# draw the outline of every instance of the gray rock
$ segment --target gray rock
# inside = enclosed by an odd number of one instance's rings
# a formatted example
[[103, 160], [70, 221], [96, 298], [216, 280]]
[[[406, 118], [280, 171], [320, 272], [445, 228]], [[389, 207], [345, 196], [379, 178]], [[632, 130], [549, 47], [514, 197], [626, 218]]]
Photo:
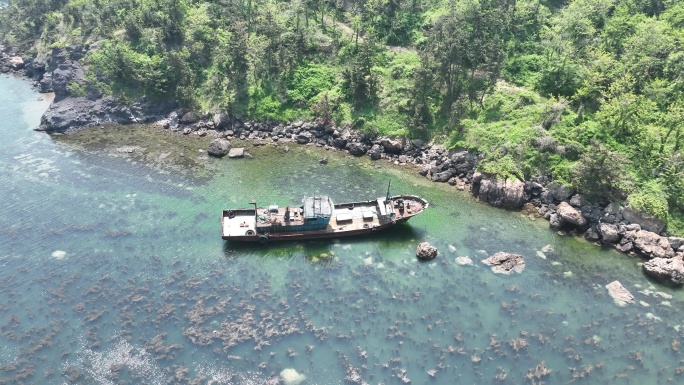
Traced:
[[614, 247], [616, 248], [615, 249], [621, 252], [625, 253], [629, 252], [633, 250], [633, 242], [629, 241], [622, 241]]
[[554, 199], [559, 202], [568, 200], [568, 199], [574, 192], [568, 187], [560, 184], [556, 182], [552, 182], [547, 185], [547, 189]]
[[226, 139], [222, 138], [218, 138], [211, 141], [208, 147], [207, 154], [218, 157], [222, 157], [228, 154], [231, 148], [231, 142]]
[[369, 155], [372, 160], [377, 160], [381, 159], [383, 151], [383, 147], [379, 145], [376, 144], [372, 146], [372, 147], [368, 152]]
[[588, 204], [588, 201], [580, 194], [575, 194], [569, 199], [569, 204], [574, 207], [579, 208]]
[[610, 283], [605, 286], [609, 293], [609, 294], [617, 305], [623, 306], [629, 303], [634, 303], [635, 299], [633, 295], [617, 280]]
[[684, 250], [680, 250], [684, 245], [684, 238], [680, 237], [669, 237], [668, 240], [671, 246], [674, 250], [684, 251]]
[[447, 170], [440, 172], [439, 172], [432, 174], [431, 180], [435, 182], [438, 182], [443, 183], [448, 181], [456, 174], [454, 169], [447, 169]]
[[190, 112], [185, 113], [179, 120], [180, 123], [185, 124], [193, 124], [199, 122], [199, 117], [192, 111], [188, 111]]
[[618, 203], [612, 202], [604, 209], [604, 213], [607, 214], [611, 215], [615, 215], [619, 214], [622, 209], [622, 208]]
[[640, 212], [628, 207], [622, 209], [621, 213], [625, 220], [631, 223], [639, 224], [641, 228], [652, 232], [659, 233], [663, 232], [664, 226], [663, 222], [656, 218], [652, 215], [648, 213]]
[[418, 245], [416, 252], [416, 256], [420, 259], [426, 260], [433, 259], [438, 255], [438, 250], [428, 242], [423, 242]]
[[513, 272], [521, 273], [525, 267], [525, 262], [522, 255], [514, 254], [503, 252], [498, 252], [481, 261], [483, 263], [491, 267], [493, 272], [499, 274], [509, 274]]
[[393, 154], [399, 154], [403, 152], [404, 147], [401, 139], [395, 139], [383, 138], [380, 143], [382, 147], [383, 147], [385, 152]]
[[212, 121], [216, 130], [223, 130], [229, 127], [229, 118], [228, 114], [219, 111], [214, 114], [212, 118]]
[[657, 257], [645, 262], [643, 266], [644, 271], [649, 275], [664, 283], [677, 286], [684, 284], [684, 262], [679, 258], [659, 258]]
[[599, 233], [595, 227], [591, 227], [585, 232], [584, 236], [588, 241], [595, 242], [599, 240], [601, 238]]
[[557, 213], [562, 220], [563, 224], [568, 224], [572, 226], [580, 228], [584, 228], [588, 225], [588, 221], [582, 215], [579, 211], [566, 202], [561, 202], [557, 208]]
[[245, 155], [245, 149], [241, 147], [239, 148], [230, 148], [229, 152], [228, 153], [228, 158], [243, 158]]
[[306, 144], [312, 141], [313, 135], [309, 132], [305, 131], [296, 135], [295, 139], [298, 144]]
[[559, 229], [563, 226], [563, 222], [561, 217], [556, 213], [551, 213], [548, 219], [550, 227], [554, 229]]
[[618, 229], [616, 225], [612, 224], [604, 223], [600, 223], [598, 226], [598, 230], [600, 234], [603, 241], [607, 243], [611, 243], [613, 244], [617, 243], [620, 239], [620, 235], [618, 233]]
[[524, 190], [524, 184], [522, 181], [500, 180], [490, 177], [485, 176], [484, 174], [476, 173], [473, 177], [471, 188], [471, 193], [480, 200], [488, 203], [494, 206], [509, 208], [521, 208], [527, 200], [527, 196]]
[[356, 156], [360, 156], [365, 155], [368, 149], [368, 148], [365, 144], [358, 142], [352, 142], [347, 144], [345, 148], [346, 148], [350, 154]]

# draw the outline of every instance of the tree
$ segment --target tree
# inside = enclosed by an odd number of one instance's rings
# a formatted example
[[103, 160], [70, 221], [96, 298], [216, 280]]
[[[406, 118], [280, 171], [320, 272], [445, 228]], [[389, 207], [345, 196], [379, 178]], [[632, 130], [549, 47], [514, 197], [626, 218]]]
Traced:
[[591, 146], [580, 158], [573, 169], [572, 180], [574, 187], [589, 199], [596, 201], [610, 201], [625, 199], [632, 188], [633, 183], [627, 171], [628, 159], [619, 153], [611, 151], [604, 145], [598, 141], [594, 141]]

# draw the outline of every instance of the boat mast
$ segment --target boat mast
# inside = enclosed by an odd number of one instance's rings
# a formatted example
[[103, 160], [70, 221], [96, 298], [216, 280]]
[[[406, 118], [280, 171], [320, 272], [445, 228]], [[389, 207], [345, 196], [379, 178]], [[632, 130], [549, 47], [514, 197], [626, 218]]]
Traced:
[[391, 183], [391, 179], [388, 183], [388, 187], [386, 197], [386, 202], [389, 202], [391, 200], [390, 189]]

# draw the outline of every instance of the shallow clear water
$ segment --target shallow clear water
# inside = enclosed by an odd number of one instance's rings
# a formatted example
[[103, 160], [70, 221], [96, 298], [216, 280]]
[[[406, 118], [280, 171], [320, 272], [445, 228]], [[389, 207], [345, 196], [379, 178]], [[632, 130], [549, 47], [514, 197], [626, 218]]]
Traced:
[[[304, 384], [342, 384], [352, 373], [369, 383], [452, 383], [654, 383], [681, 382], [684, 363], [680, 352], [683, 293], [651, 282], [640, 272], [639, 261], [548, 229], [546, 222], [482, 205], [450, 187], [429, 183], [409, 169], [295, 145], [249, 149], [252, 159], [209, 159], [204, 151], [209, 138], [185, 137], [141, 126], [98, 129], [67, 137], [51, 137], [33, 130], [46, 103], [21, 80], [0, 76], [0, 320], [0, 382], [89, 384], [150, 383], [261, 384], [290, 367], [307, 376]], [[430, 209], [407, 224], [370, 237], [261, 246], [228, 244], [220, 239], [220, 210], [231, 207], [246, 207], [255, 198], [260, 205], [297, 203], [306, 194], [323, 193], [340, 202], [382, 196], [391, 179], [393, 192], [415, 194], [430, 200]], [[521, 253], [527, 264], [521, 275], [498, 276], [479, 261], [497, 251]], [[638, 303], [618, 308], [603, 286], [617, 278], [636, 298]], [[433, 262], [419, 263], [414, 255], [417, 244], [426, 240], [437, 246], [441, 254]], [[471, 256], [475, 266], [456, 265], [456, 256]], [[674, 298], [659, 297], [648, 290], [670, 294]], [[540, 256], [538, 252], [548, 244], [553, 249]], [[330, 159], [327, 165], [318, 164], [321, 156]]]

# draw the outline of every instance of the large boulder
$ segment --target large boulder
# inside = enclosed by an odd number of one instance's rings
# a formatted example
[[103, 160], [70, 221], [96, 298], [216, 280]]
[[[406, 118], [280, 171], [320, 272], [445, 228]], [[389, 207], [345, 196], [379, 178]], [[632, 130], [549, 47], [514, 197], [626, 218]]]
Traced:
[[588, 221], [582, 215], [579, 211], [566, 202], [561, 202], [557, 207], [556, 211], [561, 220], [561, 226], [566, 225], [570, 225], [574, 227], [580, 228], [584, 228], [588, 225]]
[[213, 140], [209, 143], [207, 154], [218, 157], [222, 157], [228, 154], [231, 148], [231, 142], [226, 139], [222, 138], [218, 138]]
[[677, 286], [684, 284], [684, 263], [681, 258], [654, 258], [642, 264], [644, 271], [649, 275], [664, 283]]
[[24, 66], [24, 61], [21, 57], [17, 56], [16, 56], [8, 58], [8, 62], [9, 66], [14, 70], [19, 70], [23, 68]]
[[368, 152], [369, 155], [372, 160], [378, 160], [382, 158], [383, 150], [383, 146], [375, 144], [371, 148]]
[[179, 120], [180, 123], [185, 124], [193, 124], [198, 122], [199, 118], [195, 112], [191, 111], [189, 111], [181, 116]]
[[486, 176], [480, 173], [476, 173], [473, 177], [471, 188], [471, 193], [480, 200], [495, 206], [507, 208], [521, 208], [526, 202], [527, 198], [524, 187], [524, 182], [517, 180], [502, 180]]
[[368, 150], [368, 148], [365, 144], [358, 142], [351, 142], [346, 144], [346, 148], [350, 154], [356, 156], [360, 156], [365, 155]]
[[383, 148], [385, 152], [393, 154], [398, 154], [402, 153], [404, 148], [403, 143], [401, 139], [395, 139], [383, 138], [380, 143]]
[[503, 252], [498, 252], [493, 255], [481, 261], [488, 266], [490, 266], [493, 272], [499, 274], [505, 274], [507, 275], [513, 272], [519, 273], [523, 271], [525, 266], [525, 262], [522, 255], [514, 254]]
[[669, 237], [668, 240], [673, 250], [684, 251], [684, 238], [680, 237]]
[[434, 259], [438, 255], [438, 251], [436, 247], [432, 246], [429, 242], [423, 242], [418, 245], [416, 252], [416, 256], [420, 259], [427, 260]]
[[635, 210], [632, 208], [627, 207], [622, 209], [621, 213], [625, 220], [631, 223], [639, 224], [642, 229], [650, 231], [658, 234], [662, 232], [664, 228], [664, 223], [660, 220], [655, 217], [651, 214]]
[[620, 236], [618, 232], [618, 228], [615, 224], [601, 223], [598, 226], [598, 230], [602, 238], [603, 242], [614, 244], [620, 240]]
[[562, 185], [556, 182], [551, 182], [546, 187], [548, 192], [553, 199], [558, 202], [565, 201], [572, 196], [573, 192], [569, 187]]
[[303, 131], [296, 135], [295, 139], [298, 144], [305, 144], [310, 143], [313, 138], [313, 134], [307, 131]]
[[476, 166], [477, 160], [477, 156], [466, 151], [460, 151], [451, 155], [450, 159], [451, 161], [451, 167], [456, 171], [456, 175], [466, 175], [474, 170]]
[[655, 233], [645, 230], [640, 230], [636, 231], [627, 231], [623, 237], [623, 241], [632, 242], [633, 247], [636, 251], [649, 258], [673, 258], [675, 254], [667, 238], [661, 236]]
[[633, 295], [617, 280], [610, 283], [605, 286], [611, 296], [616, 304], [620, 306], [624, 306], [629, 303], [634, 303], [635, 299]]

